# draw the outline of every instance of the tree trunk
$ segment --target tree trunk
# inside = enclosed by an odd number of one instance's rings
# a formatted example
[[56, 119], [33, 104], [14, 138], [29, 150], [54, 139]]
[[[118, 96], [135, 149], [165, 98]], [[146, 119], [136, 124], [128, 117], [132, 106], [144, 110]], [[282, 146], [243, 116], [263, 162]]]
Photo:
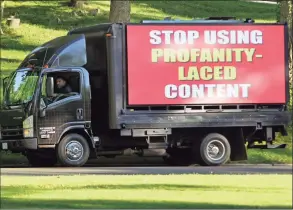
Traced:
[[111, 0], [110, 10], [110, 14], [109, 17], [110, 22], [115, 23], [113, 22], [123, 23], [130, 22], [130, 13], [131, 9], [130, 2], [129, 0]]
[[293, 20], [292, 22], [293, 14], [293, 0], [287, 0], [285, 1], [281, 1], [280, 9], [280, 13], [281, 17], [284, 16], [284, 20], [282, 21], [286, 21], [288, 24], [288, 29], [289, 41], [288, 45], [289, 49], [289, 74], [290, 88], [291, 94], [289, 105], [290, 103], [290, 108], [293, 115], [293, 91], [292, 93], [293, 87]]
[[292, 81], [292, 76], [293, 72], [292, 67], [293, 63], [292, 65], [293, 60], [292, 62], [293, 46], [292, 47], [293, 42], [293, 24], [292, 20], [293, 16], [293, 0], [290, 0], [285, 2], [287, 2], [287, 7], [288, 5], [287, 9], [288, 13], [287, 11], [287, 19], [289, 30], [289, 50], [290, 48], [289, 57], [290, 69], [291, 83]]
[[5, 0], [1, 0], [1, 16], [0, 14], [1, 20], [2, 20], [4, 16], [4, 10], [5, 4]]
[[75, 7], [77, 2], [77, 0], [70, 0], [69, 5], [70, 6]]
[[[293, 87], [293, 0], [292, 0], [290, 1], [289, 2], [289, 14], [288, 18], [289, 30], [289, 47], [290, 51], [289, 55], [290, 73], [291, 89], [292, 91]], [[292, 96], [291, 100], [292, 100], [293, 100], [293, 94], [292, 92]], [[292, 101], [290, 102], [293, 103], [293, 102]]]
[[279, 0], [280, 8], [279, 15], [280, 19], [279, 17], [280, 20], [278, 21], [282, 22], [286, 22], [288, 21], [289, 9], [289, 1], [285, 0], [286, 1], [282, 0]]
[[[1, 16], [0, 20], [3, 20], [4, 14], [5, 0], [1, 0], [1, 4], [0, 7], [1, 5], [0, 18]], [[4, 34], [2, 28], [2, 24], [0, 21], [0, 34], [3, 35]]]
[[288, 26], [288, 31], [289, 41], [288, 45], [289, 51], [289, 56], [288, 60], [289, 64], [289, 77], [290, 85], [289, 83], [290, 88], [289, 88], [291, 92], [290, 97], [289, 108], [293, 111], [292, 109], [293, 97], [292, 87], [293, 83], [293, 72], [292, 68], [293, 62], [292, 55], [293, 57], [293, 45], [292, 47], [293, 42], [292, 38], [293, 32], [293, 27], [292, 18], [293, 18], [292, 14], [293, 4], [293, 0], [278, 0], [279, 6], [278, 17], [278, 21], [283, 22], [281, 23], [287, 22]]

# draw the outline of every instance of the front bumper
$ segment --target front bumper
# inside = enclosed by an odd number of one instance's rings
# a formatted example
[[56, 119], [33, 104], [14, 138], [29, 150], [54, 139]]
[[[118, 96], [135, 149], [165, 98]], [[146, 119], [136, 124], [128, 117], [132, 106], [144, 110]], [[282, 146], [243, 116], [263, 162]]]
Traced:
[[15, 152], [21, 152], [25, 150], [25, 149], [29, 149], [36, 150], [38, 147], [37, 138], [24, 138], [26, 139], [8, 140], [0, 140], [0, 144], [1, 144], [0, 150], [9, 150]]

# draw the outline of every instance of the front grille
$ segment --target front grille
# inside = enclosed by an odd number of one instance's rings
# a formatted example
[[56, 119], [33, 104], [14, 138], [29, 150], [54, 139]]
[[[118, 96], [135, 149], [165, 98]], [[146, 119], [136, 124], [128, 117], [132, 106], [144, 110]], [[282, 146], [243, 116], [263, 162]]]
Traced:
[[1, 126], [1, 136], [3, 140], [12, 140], [19, 139], [23, 138], [23, 130], [22, 125], [17, 125], [19, 126]]

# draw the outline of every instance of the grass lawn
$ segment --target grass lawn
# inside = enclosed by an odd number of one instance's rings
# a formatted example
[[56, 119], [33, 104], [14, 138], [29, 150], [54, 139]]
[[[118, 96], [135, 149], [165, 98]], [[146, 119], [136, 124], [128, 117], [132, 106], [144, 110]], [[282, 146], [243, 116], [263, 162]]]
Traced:
[[179, 175], [148, 175], [126, 176], [61, 176], [45, 177], [1, 176], [1, 208], [71, 208], [146, 208], [158, 208], [162, 209], [173, 208], [228, 208], [285, 208], [292, 209], [292, 175]]
[[[75, 9], [62, 5], [62, 1], [6, 1], [6, 7], [4, 13], [4, 19], [14, 14], [21, 19], [21, 23], [20, 28], [13, 30], [4, 28], [4, 35], [1, 36], [1, 55], [0, 59], [1, 63], [1, 78], [5, 77], [15, 70], [27, 53], [28, 53], [36, 47], [49, 40], [58, 36], [66, 35], [67, 31], [73, 28], [100, 23], [108, 21], [109, 7], [110, 1], [96, 1], [89, 3], [84, 9]], [[165, 1], [142, 1], [132, 1], [131, 16], [131, 22], [138, 22], [144, 19], [153, 19], [160, 20], [166, 17], [170, 16], [177, 19], [182, 19], [203, 18], [211, 16], [234, 16], [238, 18], [245, 18], [249, 17], [254, 19], [258, 22], [276, 22], [276, 17], [277, 5], [256, 3], [235, 0], [231, 1], [172, 1], [172, 3]], [[292, 131], [286, 139], [279, 139], [279, 141], [289, 143], [288, 149], [282, 150], [249, 150], [249, 163], [292, 163], [292, 142], [291, 144]], [[21, 162], [26, 162], [20, 155], [6, 155], [4, 154], [1, 161], [6, 163]], [[95, 16], [92, 14], [92, 10], [100, 8], [100, 13]], [[0, 93], [1, 99], [2, 93]]]
[[283, 149], [271, 149], [265, 150], [267, 149], [262, 150], [258, 149], [249, 149], [248, 152], [248, 163], [255, 163], [257, 164], [262, 163], [266, 163], [273, 164], [271, 163], [279, 164], [277, 163], [288, 164], [292, 164], [292, 136], [293, 136], [292, 132], [292, 128], [288, 128], [288, 136], [277, 136], [276, 144], [286, 143], [287, 144], [287, 148]]

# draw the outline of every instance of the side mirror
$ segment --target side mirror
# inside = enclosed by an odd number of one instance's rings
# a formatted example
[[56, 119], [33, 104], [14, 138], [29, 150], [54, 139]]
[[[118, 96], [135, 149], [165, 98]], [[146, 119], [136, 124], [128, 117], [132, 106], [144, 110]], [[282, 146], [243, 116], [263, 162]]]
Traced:
[[47, 97], [52, 97], [54, 93], [54, 81], [53, 77], [47, 77], [46, 84], [46, 91]]
[[4, 98], [7, 87], [8, 83], [8, 78], [10, 77], [6, 77], [2, 79], [2, 83], [3, 87], [2, 90], [3, 92], [2, 93]]
[[3, 77], [3, 87], [6, 87], [7, 86], [7, 82], [9, 81], [7, 81], [9, 77], [5, 77], [4, 79]]
[[39, 115], [41, 118], [46, 116], [46, 105], [43, 99], [41, 98], [40, 104]]

